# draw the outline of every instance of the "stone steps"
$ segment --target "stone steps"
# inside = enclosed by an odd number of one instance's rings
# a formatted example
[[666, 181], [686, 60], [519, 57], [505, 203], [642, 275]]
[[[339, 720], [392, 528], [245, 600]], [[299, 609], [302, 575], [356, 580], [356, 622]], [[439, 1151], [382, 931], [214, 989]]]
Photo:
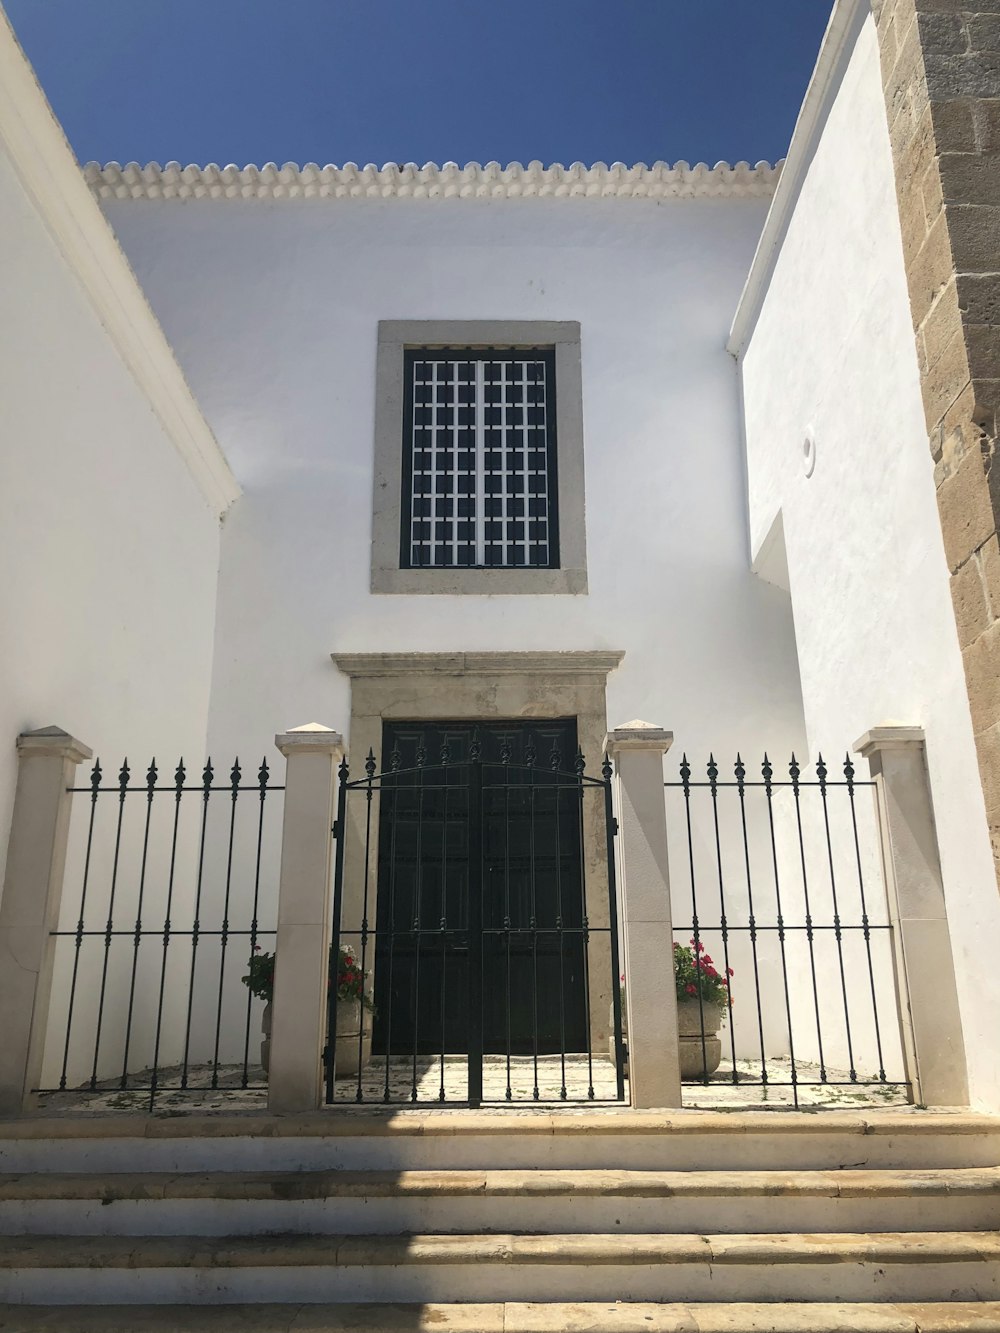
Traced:
[[0, 1295], [5, 1301], [34, 1303], [207, 1302], [427, 1301], [447, 1295], [451, 1302], [564, 1301], [569, 1292], [582, 1301], [598, 1301], [611, 1292], [626, 1301], [845, 1300], [1000, 1300], [1000, 1233], [926, 1232], [763, 1234], [551, 1234], [187, 1236], [52, 1236], [4, 1237], [0, 1242]]
[[83, 1306], [0, 1307], [0, 1333], [191, 1333], [1000, 1333], [1000, 1302], [956, 1303], [721, 1303], [711, 1304], [645, 1303], [533, 1303], [529, 1302], [407, 1305], [359, 1304], [186, 1306], [170, 1305], [116, 1306], [99, 1309]]
[[839, 1112], [571, 1111], [494, 1113], [478, 1111], [354, 1111], [350, 1108], [299, 1116], [243, 1114], [43, 1116], [0, 1122], [0, 1172], [260, 1171], [421, 1169], [569, 1169], [700, 1170], [880, 1168], [944, 1168], [1000, 1165], [1000, 1118], [965, 1112], [904, 1111]]
[[68, 1173], [0, 1174], [0, 1234], [144, 1235], [294, 1233], [351, 1233], [552, 1231], [557, 1233], [644, 1232], [730, 1232], [924, 1230], [930, 1206], [936, 1226], [944, 1230], [1000, 1228], [1000, 1166], [925, 1170], [709, 1171], [528, 1170]]
[[838, 1112], [350, 1112], [284, 1117], [253, 1115], [35, 1117], [0, 1123], [0, 1331], [17, 1329], [318, 1329], [420, 1333], [685, 1332], [927, 1333], [1000, 1329], [1000, 1120], [968, 1113], [887, 1110], [858, 1114]]

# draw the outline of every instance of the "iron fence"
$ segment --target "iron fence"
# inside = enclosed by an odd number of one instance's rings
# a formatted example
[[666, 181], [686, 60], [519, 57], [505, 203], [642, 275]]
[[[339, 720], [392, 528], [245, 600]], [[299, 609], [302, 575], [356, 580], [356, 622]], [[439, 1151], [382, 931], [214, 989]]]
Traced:
[[87, 803], [73, 806], [62, 919], [57, 929], [53, 989], [40, 1094], [121, 1095], [117, 1104], [134, 1104], [214, 1093], [220, 1096], [266, 1086], [253, 1043], [261, 1006], [243, 983], [249, 957], [274, 938], [283, 786], [273, 783], [266, 758], [248, 785], [238, 758], [228, 770], [228, 780], [218, 784], [211, 759], [203, 766], [199, 783], [191, 784], [182, 759], [166, 784], [154, 758], [139, 785], [126, 758], [113, 784], [105, 784], [100, 760], [94, 763], [88, 786], [69, 789]]
[[808, 779], [794, 755], [780, 779], [766, 754], [754, 779], [738, 755], [729, 778], [722, 776], [713, 755], [698, 779], [685, 754], [679, 766], [679, 780], [665, 783], [671, 846], [675, 966], [681, 1022], [682, 1078], [690, 1085], [759, 1087], [763, 1100], [843, 1102], [875, 1096], [902, 1100], [910, 1095], [903, 1061], [895, 955], [883, 875], [874, 783], [859, 780], [849, 754], [835, 778], [820, 754]]
[[547, 754], [539, 757], [537, 731], [514, 723], [396, 727], [385, 772], [369, 751], [363, 777], [351, 779], [346, 760], [340, 768], [337, 844], [326, 1066], [326, 1101], [413, 1105], [421, 1103], [621, 1102], [625, 1095], [609, 764], [599, 778], [587, 775], [582, 753], [567, 765], [560, 746], [575, 738], [575, 723], [562, 725]]

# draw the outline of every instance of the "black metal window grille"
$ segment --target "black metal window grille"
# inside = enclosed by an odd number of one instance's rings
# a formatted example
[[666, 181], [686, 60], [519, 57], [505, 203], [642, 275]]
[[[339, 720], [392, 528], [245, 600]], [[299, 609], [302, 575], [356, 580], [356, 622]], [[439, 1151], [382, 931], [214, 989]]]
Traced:
[[882, 876], [874, 783], [858, 779], [849, 754], [836, 777], [820, 755], [808, 779], [793, 754], [785, 777], [779, 777], [766, 754], [755, 779], [738, 755], [729, 777], [710, 756], [702, 778], [694, 775], [686, 754], [679, 765], [679, 780], [665, 783], [672, 868], [675, 944], [709, 960], [724, 985], [720, 1067], [711, 1073], [714, 1016], [700, 991], [692, 997], [697, 1070], [683, 1080], [702, 1087], [724, 1084], [761, 1087], [763, 1100], [800, 1105], [802, 1089], [813, 1089], [807, 1100], [851, 1104], [852, 1097], [906, 1100], [911, 1090], [905, 1075], [891, 923]]
[[409, 349], [404, 354], [405, 398], [403, 445], [404, 502], [402, 506], [401, 563], [403, 567], [475, 568], [558, 567], [554, 350], [536, 349]]
[[53, 998], [43, 1071], [57, 1076], [37, 1091], [43, 1094], [142, 1094], [151, 1110], [158, 1101], [267, 1088], [259, 1063], [262, 1005], [241, 982], [254, 951], [274, 949], [283, 785], [274, 784], [265, 758], [248, 784], [237, 758], [220, 784], [210, 759], [193, 785], [182, 759], [165, 784], [154, 758], [138, 784], [126, 759], [108, 786], [99, 760], [94, 764], [88, 786], [70, 789], [77, 797], [72, 810], [63, 911], [56, 938]]

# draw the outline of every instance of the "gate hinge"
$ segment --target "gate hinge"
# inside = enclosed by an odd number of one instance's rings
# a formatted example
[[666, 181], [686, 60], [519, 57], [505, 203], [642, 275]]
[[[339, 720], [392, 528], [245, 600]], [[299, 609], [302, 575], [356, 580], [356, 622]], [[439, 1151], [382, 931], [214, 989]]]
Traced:
[[339, 836], [339, 820], [334, 820], [331, 830], [332, 836], [335, 841]]
[[612, 836], [617, 836], [619, 831], [619, 825], [618, 821], [616, 817], [612, 816]]

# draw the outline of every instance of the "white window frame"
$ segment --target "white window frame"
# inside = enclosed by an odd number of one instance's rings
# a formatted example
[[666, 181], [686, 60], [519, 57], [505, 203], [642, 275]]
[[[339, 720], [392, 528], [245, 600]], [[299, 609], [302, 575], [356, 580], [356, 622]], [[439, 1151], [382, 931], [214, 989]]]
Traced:
[[[584, 594], [587, 590], [580, 325], [572, 321], [380, 321], [376, 373], [375, 440], [371, 591], [378, 594]], [[400, 558], [404, 458], [404, 350], [432, 348], [552, 348], [554, 352], [557, 467], [558, 568], [529, 566], [485, 568], [445, 567], [402, 568]]]

